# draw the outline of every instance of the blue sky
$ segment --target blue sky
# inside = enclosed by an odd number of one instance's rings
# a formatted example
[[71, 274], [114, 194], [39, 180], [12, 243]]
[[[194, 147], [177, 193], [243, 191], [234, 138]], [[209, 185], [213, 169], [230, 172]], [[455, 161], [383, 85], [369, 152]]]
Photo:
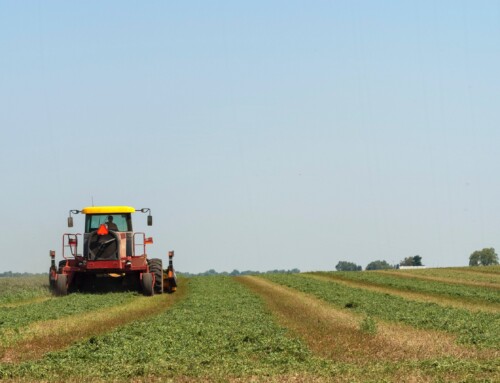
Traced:
[[332, 270], [340, 259], [363, 265], [380, 258], [395, 264], [405, 257], [420, 254], [425, 265], [436, 266], [466, 266], [470, 253], [484, 247], [500, 248], [500, 184], [499, 177], [500, 3], [492, 1], [263, 1], [241, 2], [163, 1], [49, 2], [0, 0], [0, 156], [2, 216], [0, 227], [1, 270], [41, 272], [49, 268], [48, 250], [54, 248], [59, 256], [68, 210], [92, 205], [118, 204], [152, 208], [155, 224], [147, 229], [144, 216], [136, 216], [138, 226], [156, 239], [149, 256], [165, 258], [169, 249], [176, 249], [176, 268], [184, 271], [270, 269]]

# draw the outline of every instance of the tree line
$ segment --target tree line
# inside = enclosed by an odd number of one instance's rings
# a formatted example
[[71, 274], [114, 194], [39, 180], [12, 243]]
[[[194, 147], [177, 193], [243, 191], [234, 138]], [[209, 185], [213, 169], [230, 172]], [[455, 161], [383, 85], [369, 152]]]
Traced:
[[202, 276], [215, 276], [219, 275], [228, 276], [239, 276], [248, 275], [271, 274], [285, 274], [300, 273], [300, 271], [297, 267], [296, 268], [287, 270], [283, 269], [279, 269], [271, 270], [264, 272], [250, 270], [240, 271], [235, 269], [231, 272], [217, 272], [216, 270], [212, 269], [206, 271], [201, 273], [192, 273], [186, 272], [176, 271], [177, 274], [187, 277]]
[[21, 272], [23, 273], [18, 272], [6, 271], [0, 273], [0, 278], [5, 277], [17, 277], [34, 276], [45, 275], [48, 273], [35, 273]]
[[[392, 269], [396, 269], [402, 266], [423, 266], [422, 261], [422, 257], [418, 255], [411, 257], [407, 257], [400, 261], [400, 263], [396, 265], [390, 265], [387, 261], [383, 260], [378, 260], [370, 262], [366, 267], [365, 270], [375, 270]], [[362, 271], [363, 267], [352, 262], [344, 261], [340, 261], [335, 267], [337, 271]]]
[[[188, 277], [197, 276], [223, 275], [228, 276], [249, 275], [270, 274], [280, 274], [301, 273], [297, 267], [293, 269], [276, 269], [263, 272], [250, 270], [240, 271], [235, 269], [231, 272], [217, 272], [214, 268], [201, 273], [193, 273], [177, 271], [177, 274]], [[494, 248], [483, 248], [472, 253], [469, 258], [469, 266], [486, 266], [499, 264], [499, 257]], [[396, 265], [392, 265], [384, 260], [378, 260], [370, 262], [364, 270], [373, 270], [396, 269], [402, 266], [423, 266], [421, 255], [416, 255], [412, 257], [407, 257], [402, 260]], [[363, 270], [362, 266], [356, 264], [352, 262], [344, 261], [339, 261], [335, 268], [338, 271], [359, 271]], [[17, 272], [7, 271], [0, 273], [0, 278], [5, 277], [15, 277], [26, 276], [43, 275], [47, 273], [29, 273], [25, 272], [21, 273]]]
[[[475, 251], [469, 256], [469, 266], [480, 266], [499, 265], [499, 258], [494, 248], [485, 248], [481, 250]], [[418, 255], [411, 257], [407, 257], [400, 261], [400, 263], [396, 265], [392, 265], [384, 260], [378, 260], [371, 262], [367, 265], [365, 270], [372, 270], [395, 269], [399, 268], [401, 266], [423, 266], [422, 261], [422, 257]], [[344, 261], [340, 261], [335, 267], [337, 271], [359, 271], [363, 270], [362, 266], [356, 264], [352, 262]]]

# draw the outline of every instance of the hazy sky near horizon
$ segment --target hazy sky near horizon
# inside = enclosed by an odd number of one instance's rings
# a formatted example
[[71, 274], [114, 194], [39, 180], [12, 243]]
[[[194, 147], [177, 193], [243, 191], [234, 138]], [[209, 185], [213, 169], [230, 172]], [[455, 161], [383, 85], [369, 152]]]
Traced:
[[[175, 248], [177, 269], [188, 272], [275, 269], [332, 270], [341, 259], [363, 265], [379, 258], [395, 264], [405, 257], [419, 254], [427, 266], [465, 266], [472, 251], [486, 247], [500, 248], [500, 2], [494, 1], [149, 1], [0, 1], [0, 157], [2, 218], [0, 222], [1, 271], [42, 272], [49, 269], [49, 249], [55, 249], [59, 260], [68, 211], [94, 205], [127, 205], [152, 208], [154, 227], [147, 228], [145, 215], [136, 215], [137, 226], [155, 238], [148, 254], [166, 259], [167, 251]], [[83, 217], [75, 216], [75, 229], [83, 230]]]

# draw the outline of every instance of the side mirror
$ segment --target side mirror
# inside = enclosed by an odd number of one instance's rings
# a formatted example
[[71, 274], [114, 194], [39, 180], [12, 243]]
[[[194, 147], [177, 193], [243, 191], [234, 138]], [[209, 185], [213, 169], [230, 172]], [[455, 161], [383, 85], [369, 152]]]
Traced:
[[148, 226], [152, 226], [153, 222], [153, 217], [150, 215], [148, 215], [147, 220], [147, 224]]
[[70, 217], [68, 217], [68, 227], [73, 227], [73, 219], [70, 215]]

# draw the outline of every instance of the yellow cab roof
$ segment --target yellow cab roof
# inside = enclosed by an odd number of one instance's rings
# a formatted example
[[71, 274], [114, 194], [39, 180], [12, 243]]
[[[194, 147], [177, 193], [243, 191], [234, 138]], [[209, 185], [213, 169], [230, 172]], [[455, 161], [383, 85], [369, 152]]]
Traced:
[[87, 214], [103, 214], [124, 213], [133, 213], [136, 211], [135, 208], [128, 206], [92, 206], [90, 207], [86, 207], [82, 209], [82, 213]]

